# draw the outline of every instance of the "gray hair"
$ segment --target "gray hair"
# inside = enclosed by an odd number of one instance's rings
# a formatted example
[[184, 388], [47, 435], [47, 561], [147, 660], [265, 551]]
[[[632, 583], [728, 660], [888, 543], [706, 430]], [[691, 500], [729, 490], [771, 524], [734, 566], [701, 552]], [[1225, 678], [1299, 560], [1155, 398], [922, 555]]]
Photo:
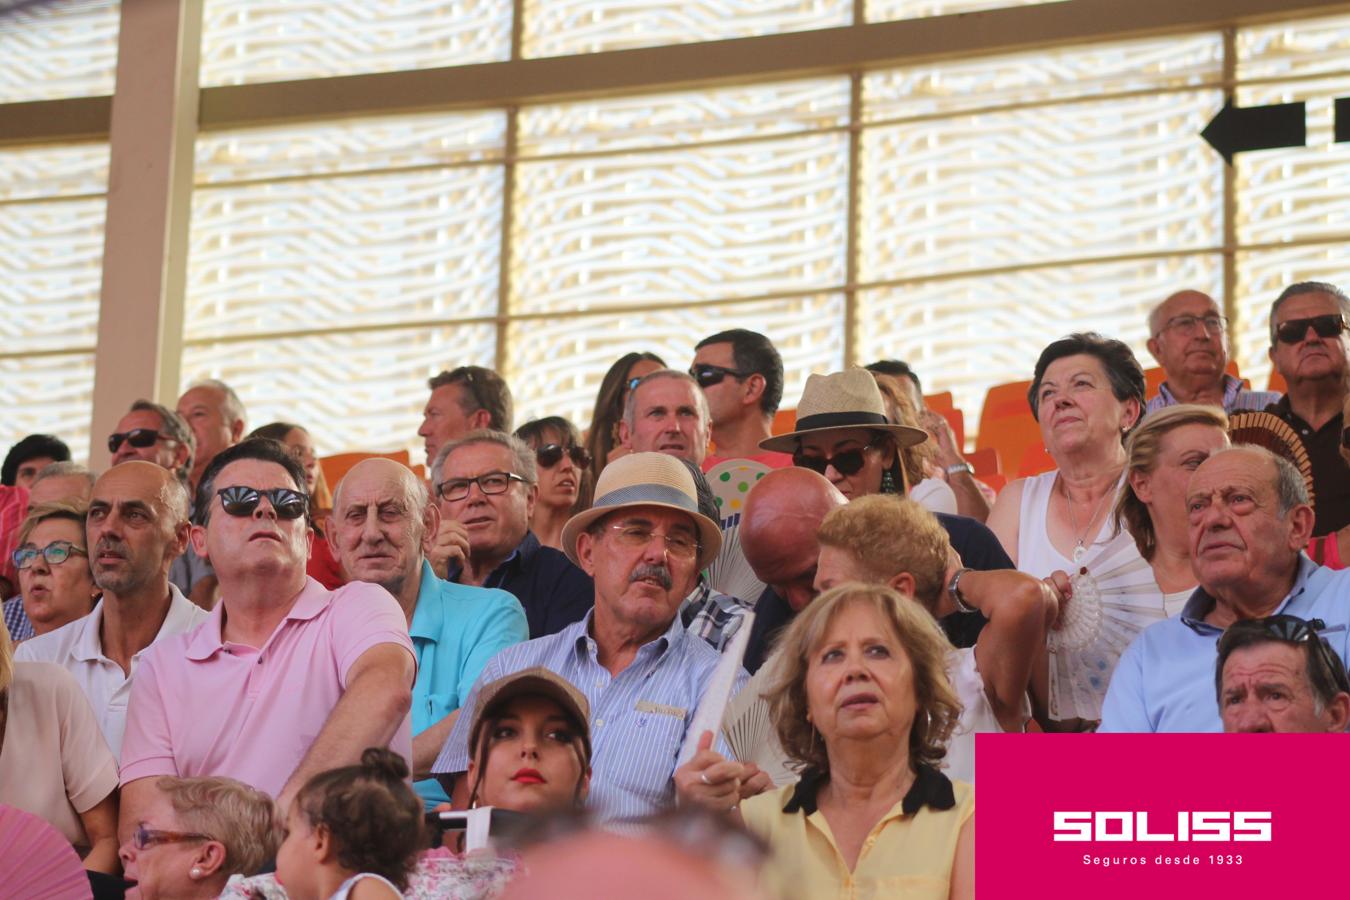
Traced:
[[1163, 309], [1175, 298], [1183, 294], [1198, 294], [1206, 297], [1218, 307], [1217, 302], [1207, 293], [1198, 289], [1184, 288], [1170, 294], [1152, 308], [1148, 315], [1148, 330], [1150, 337], [1156, 337], [1166, 323], [1161, 320]]
[[534, 451], [523, 441], [505, 432], [486, 429], [478, 429], [457, 440], [446, 443], [438, 451], [432, 463], [429, 480], [434, 484], [441, 481], [444, 463], [454, 451], [462, 447], [477, 444], [493, 444], [507, 448], [513, 454], [513, 472], [530, 484], [537, 483], [537, 470]]
[[168, 509], [175, 516], [173, 524], [176, 527], [189, 521], [191, 510], [191, 500], [186, 481], [180, 478], [175, 478], [167, 482], [164, 497]]
[[71, 461], [52, 462], [41, 469], [30, 484], [30, 489], [43, 480], [54, 477], [83, 477], [87, 482], [91, 489], [96, 479], [91, 470], [84, 466]]
[[226, 383], [217, 379], [202, 379], [191, 384], [187, 390], [204, 387], [219, 391], [222, 395], [222, 405], [231, 426], [235, 420], [242, 423], [246, 422], [246, 411], [243, 403], [235, 391]]
[[623, 413], [623, 420], [631, 432], [636, 426], [636, 397], [642, 386], [650, 382], [663, 379], [683, 380], [693, 386], [699, 414], [705, 427], [710, 423], [710, 413], [706, 398], [696, 379], [688, 373], [673, 369], [662, 369], [650, 373], [642, 378], [626, 397]]
[[1334, 298], [1340, 310], [1340, 314], [1350, 323], [1350, 298], [1336, 286], [1327, 282], [1308, 281], [1295, 283], [1285, 288], [1273, 303], [1270, 311], [1269, 320], [1270, 341], [1273, 348], [1277, 342], [1277, 328], [1276, 321], [1278, 310], [1285, 301], [1296, 296], [1315, 293], [1326, 293]]
[[1253, 453], [1269, 461], [1275, 469], [1275, 478], [1270, 483], [1275, 491], [1280, 515], [1285, 515], [1298, 505], [1312, 505], [1307, 485], [1302, 475], [1294, 464], [1279, 454], [1259, 445], [1240, 443], [1228, 449], [1218, 451], [1210, 456], [1211, 460], [1223, 454], [1238, 451]]
[[160, 429], [169, 437], [188, 448], [187, 462], [175, 470], [175, 474], [185, 482], [189, 479], [196, 452], [196, 442], [194, 433], [183, 418], [175, 411], [163, 405], [143, 399], [139, 399], [132, 404], [130, 412], [145, 411], [156, 413], [161, 422]]

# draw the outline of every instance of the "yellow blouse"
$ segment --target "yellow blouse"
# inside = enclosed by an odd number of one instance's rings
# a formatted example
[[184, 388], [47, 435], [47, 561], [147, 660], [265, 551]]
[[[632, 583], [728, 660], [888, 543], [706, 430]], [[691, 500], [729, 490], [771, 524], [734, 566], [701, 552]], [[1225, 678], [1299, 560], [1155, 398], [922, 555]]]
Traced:
[[[951, 782], [943, 775], [925, 767], [906, 796], [885, 814], [866, 837], [854, 871], [850, 872], [823, 814], [816, 809], [815, 794], [821, 782], [807, 773], [800, 783], [762, 794], [740, 804], [746, 826], [773, 847], [774, 862], [790, 895], [815, 900], [879, 900], [884, 897], [911, 900], [948, 900], [952, 869], [960, 830], [974, 815], [974, 788], [965, 782]], [[949, 808], [941, 809], [944, 795], [955, 801]], [[906, 814], [906, 805], [915, 812]]]

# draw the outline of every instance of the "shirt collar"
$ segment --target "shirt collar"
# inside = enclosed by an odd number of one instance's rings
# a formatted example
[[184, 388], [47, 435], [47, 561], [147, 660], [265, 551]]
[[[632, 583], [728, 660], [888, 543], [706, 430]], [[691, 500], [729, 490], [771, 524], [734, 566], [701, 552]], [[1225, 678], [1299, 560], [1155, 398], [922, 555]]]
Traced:
[[[914, 782], [900, 802], [900, 811], [903, 815], [913, 816], [924, 806], [937, 810], [946, 810], [956, 806], [953, 785], [944, 773], [925, 765], [918, 766]], [[828, 779], [826, 774], [813, 768], [807, 768], [802, 775], [782, 811], [789, 814], [799, 812], [809, 816], [816, 813], [818, 792]], [[895, 813], [894, 807], [887, 817]]]
[[[518, 570], [528, 565], [541, 545], [537, 538], [532, 531], [527, 530], [525, 536], [508, 557], [493, 570], [483, 582], [484, 587], [499, 586], [500, 580], [509, 569], [514, 568]], [[457, 583], [464, 567], [460, 565], [447, 570], [447, 580]]]
[[[205, 660], [223, 648], [222, 626], [226, 602], [223, 598], [218, 602], [207, 620], [192, 633], [185, 654], [187, 658], [198, 661]], [[290, 621], [306, 621], [314, 618], [327, 608], [331, 600], [331, 593], [318, 582], [307, 576], [305, 583], [286, 616], [278, 625], [264, 646]]]
[[[72, 650], [73, 656], [78, 660], [88, 662], [105, 658], [101, 643], [101, 632], [104, 598], [100, 597], [90, 614], [82, 620], [81, 632]], [[169, 635], [188, 631], [192, 623], [197, 607], [185, 597], [177, 586], [169, 582], [170, 603], [165, 618], [151, 644]], [[145, 648], [133, 655], [133, 659], [138, 658]]]
[[[1204, 621], [1205, 616], [1214, 609], [1216, 602], [1202, 587], [1197, 587], [1185, 604], [1179, 617], [1183, 623], [1199, 634], [1214, 634], [1221, 633], [1223, 629]], [[1280, 614], [1294, 599], [1300, 596], [1306, 591], [1308, 578], [1319, 568], [1305, 553], [1300, 553], [1294, 581], [1290, 590], [1270, 615]]]
[[[1223, 376], [1223, 402], [1225, 409], [1230, 406], [1242, 389], [1242, 380], [1226, 373]], [[1171, 391], [1169, 384], [1165, 381], [1159, 385], [1159, 394], [1167, 405], [1177, 405], [1179, 402]]]
[[441, 590], [442, 580], [436, 577], [430, 563], [424, 559], [421, 568], [421, 581], [409, 631], [411, 637], [435, 643], [443, 632], [444, 613]]
[[[654, 655], [657, 660], [685, 639], [687, 632], [680, 615], [676, 614], [667, 630], [660, 636], [639, 648], [636, 660], [646, 655]], [[591, 634], [594, 612], [593, 605], [574, 627], [578, 629], [574, 638], [574, 646], [578, 657], [583, 660], [590, 658], [596, 651], [595, 641]]]

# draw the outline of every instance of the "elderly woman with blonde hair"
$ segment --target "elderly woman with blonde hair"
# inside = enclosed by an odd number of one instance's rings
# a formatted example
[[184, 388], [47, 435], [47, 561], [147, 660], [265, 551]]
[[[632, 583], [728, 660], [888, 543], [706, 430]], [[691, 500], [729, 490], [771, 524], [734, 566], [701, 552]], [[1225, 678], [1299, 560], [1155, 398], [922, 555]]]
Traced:
[[162, 777], [155, 782], [155, 792], [143, 809], [143, 816], [120, 851], [127, 879], [136, 881], [140, 900], [193, 900], [219, 897], [232, 875], [255, 873], [276, 856], [279, 843], [274, 802], [268, 795], [238, 781], [223, 777]]
[[888, 586], [848, 583], [825, 592], [798, 615], [780, 639], [781, 661], [765, 692], [779, 741], [802, 775], [799, 782], [741, 803], [745, 824], [775, 847], [787, 880], [809, 897], [839, 896], [847, 883], [858, 896], [902, 895], [913, 898], [970, 898], [974, 896], [974, 793], [969, 783], [950, 781], [939, 769], [962, 709], [944, 670], [950, 645], [929, 613]]

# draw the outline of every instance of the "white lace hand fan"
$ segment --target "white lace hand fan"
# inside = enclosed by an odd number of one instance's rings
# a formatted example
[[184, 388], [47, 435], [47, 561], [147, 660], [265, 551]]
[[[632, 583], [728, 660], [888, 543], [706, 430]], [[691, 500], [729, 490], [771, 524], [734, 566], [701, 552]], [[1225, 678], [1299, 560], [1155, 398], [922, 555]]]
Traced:
[[1123, 651], [1145, 627], [1167, 617], [1163, 594], [1155, 581], [1151, 567], [1139, 554], [1131, 536], [1124, 530], [1103, 544], [1093, 544], [1081, 562], [1087, 573], [1071, 573], [1073, 595], [1063, 610], [1061, 627], [1051, 631], [1048, 638], [1050, 718], [1099, 720], [1108, 684]]
[[3, 895], [28, 900], [92, 898], [90, 882], [79, 857], [69, 842], [53, 827], [39, 817], [11, 806], [0, 805], [0, 883]]

